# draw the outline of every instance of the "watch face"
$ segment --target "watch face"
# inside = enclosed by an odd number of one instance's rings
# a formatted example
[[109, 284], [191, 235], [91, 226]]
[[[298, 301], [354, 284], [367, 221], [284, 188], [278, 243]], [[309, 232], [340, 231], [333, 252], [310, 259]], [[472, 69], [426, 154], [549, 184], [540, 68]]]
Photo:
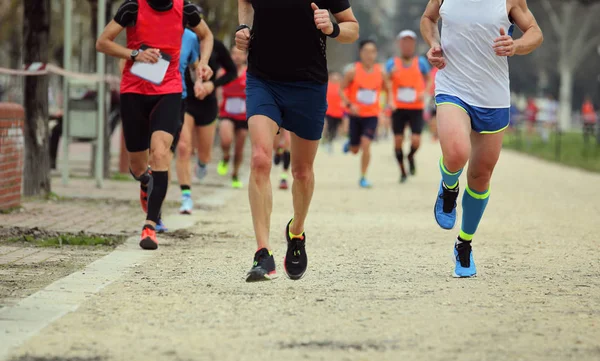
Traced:
[[139, 53], [139, 51], [137, 50], [133, 50], [135, 51], [132, 51], [131, 55], [132, 57], [136, 57]]

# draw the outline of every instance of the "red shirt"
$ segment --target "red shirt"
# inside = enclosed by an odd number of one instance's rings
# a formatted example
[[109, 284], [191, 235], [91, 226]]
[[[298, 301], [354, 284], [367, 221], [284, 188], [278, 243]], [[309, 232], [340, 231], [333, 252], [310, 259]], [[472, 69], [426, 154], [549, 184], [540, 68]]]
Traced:
[[136, 24], [127, 28], [127, 48], [132, 49], [140, 49], [143, 45], [158, 49], [163, 53], [172, 57], [163, 81], [159, 86], [148, 81], [131, 74], [130, 70], [134, 61], [128, 60], [125, 66], [121, 83], [121, 93], [134, 93], [146, 95], [156, 95], [176, 93], [182, 93], [182, 82], [179, 67], [181, 40], [184, 32], [183, 21], [183, 0], [173, 0], [172, 10], [164, 11], [156, 11], [145, 1], [137, 1], [139, 5]]
[[246, 108], [245, 104], [246, 98], [246, 69], [233, 81], [227, 84], [222, 87], [222, 97], [223, 97], [220, 109], [220, 117], [237, 121], [246, 121]]
[[344, 114], [344, 108], [341, 97], [340, 92], [340, 83], [336, 83], [328, 82], [327, 96], [328, 108], [326, 114], [327, 115], [334, 118], [342, 118]]

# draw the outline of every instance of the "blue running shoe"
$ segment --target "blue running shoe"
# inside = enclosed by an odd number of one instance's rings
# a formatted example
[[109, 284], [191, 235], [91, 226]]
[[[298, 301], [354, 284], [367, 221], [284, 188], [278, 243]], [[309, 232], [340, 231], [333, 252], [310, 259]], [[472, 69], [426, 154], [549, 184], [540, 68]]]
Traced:
[[344, 143], [343, 149], [343, 153], [347, 154], [350, 150], [350, 141], [348, 141]]
[[180, 210], [179, 209], [180, 214], [184, 214], [188, 215], [192, 214], [193, 206], [193, 202], [192, 198], [190, 194], [183, 194], [182, 197], [181, 205]]
[[168, 231], [168, 229], [164, 224], [162, 220], [163, 219], [159, 219], [156, 225], [155, 229], [157, 233], [164, 233]]
[[435, 220], [442, 229], [450, 230], [454, 228], [456, 221], [456, 201], [459, 194], [459, 187], [452, 189], [448, 189], [441, 181], [438, 196], [435, 203], [434, 212]]
[[359, 186], [362, 188], [371, 188], [372, 186], [372, 185], [365, 177], [361, 178], [359, 182]]
[[457, 242], [454, 247], [454, 255], [456, 264], [454, 274], [453, 272], [453, 277], [458, 278], [467, 278], [476, 276], [476, 268], [473, 257], [472, 251], [471, 242], [462, 241], [459, 245]]
[[206, 165], [199, 162], [198, 162], [195, 168], [195, 172], [196, 176], [199, 180], [203, 180], [206, 176], [207, 174], [207, 170]]

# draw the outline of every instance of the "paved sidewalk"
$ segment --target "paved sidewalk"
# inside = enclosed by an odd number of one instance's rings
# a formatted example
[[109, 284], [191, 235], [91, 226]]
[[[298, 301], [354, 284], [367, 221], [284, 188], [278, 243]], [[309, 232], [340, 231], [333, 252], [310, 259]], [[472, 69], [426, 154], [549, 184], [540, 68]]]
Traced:
[[[477, 279], [461, 280], [452, 279], [452, 245], [457, 231], [443, 232], [434, 223], [432, 209], [439, 180], [437, 163], [439, 149], [428, 142], [419, 154], [419, 174], [400, 186], [391, 142], [375, 144], [370, 174], [375, 188], [368, 190], [358, 189], [358, 158], [348, 155], [320, 153], [317, 162], [317, 188], [307, 226], [309, 269], [304, 280], [293, 282], [283, 277], [271, 283], [247, 284], [243, 281], [255, 251], [247, 194], [219, 188], [218, 197], [231, 196], [224, 206], [202, 214], [202, 221], [190, 229], [191, 237], [172, 238], [137, 266], [122, 273], [114, 282], [84, 299], [68, 313], [41, 330], [12, 353], [12, 360], [44, 359], [123, 360], [344, 360], [361, 361], [410, 360], [415, 361], [458, 360], [597, 361], [600, 357], [600, 278], [597, 216], [600, 212], [600, 197], [593, 191], [600, 182], [600, 176], [505, 152], [495, 173], [490, 204], [473, 245], [479, 272]], [[282, 230], [291, 216], [291, 193], [275, 190], [272, 243], [280, 275], [285, 248]], [[70, 291], [79, 298], [76, 286]]]

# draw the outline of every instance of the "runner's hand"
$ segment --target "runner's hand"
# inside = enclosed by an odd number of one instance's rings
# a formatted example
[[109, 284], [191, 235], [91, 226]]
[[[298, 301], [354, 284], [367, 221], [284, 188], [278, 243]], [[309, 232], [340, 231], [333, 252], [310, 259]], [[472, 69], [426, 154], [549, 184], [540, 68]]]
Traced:
[[493, 47], [496, 55], [499, 56], [507, 56], [509, 57], [515, 55], [515, 46], [514, 41], [512, 37], [506, 34], [505, 30], [502, 26], [500, 29], [500, 37], [495, 39]]
[[206, 93], [206, 88], [205, 90], [204, 85], [201, 80], [197, 80], [195, 83], [194, 88], [194, 93], [195, 97], [201, 100], [205, 98], [207, 94]]
[[353, 104], [351, 104], [349, 108], [350, 114], [355, 116], [359, 115], [359, 109], [357, 105]]
[[203, 79], [201, 80], [206, 81], [211, 78], [213, 74], [213, 71], [208, 64], [199, 64], [197, 68], [196, 69], [196, 74], [198, 79]]
[[213, 93], [215, 89], [215, 86], [213, 82], [211, 81], [207, 81], [209, 82], [204, 82], [203, 85], [206, 92], [206, 96], [207, 96]]
[[445, 58], [443, 56], [443, 52], [440, 45], [435, 45], [431, 47], [431, 48], [427, 53], [427, 58], [431, 65], [441, 70], [441, 69], [445, 68], [446, 64]]
[[158, 49], [153, 48], [151, 49], [147, 49], [139, 52], [139, 53], [135, 59], [136, 62], [151, 63], [157, 63], [160, 57], [160, 50]]
[[245, 28], [238, 31], [235, 36], [236, 45], [238, 49], [244, 51], [244, 52], [248, 50], [250, 41], [251, 33], [250, 35], [250, 30], [246, 28]]
[[310, 4], [314, 13], [314, 20], [317, 27], [323, 34], [328, 35], [332, 34], [334, 30], [333, 24], [330, 18], [329, 11], [325, 9], [320, 9], [314, 2]]

